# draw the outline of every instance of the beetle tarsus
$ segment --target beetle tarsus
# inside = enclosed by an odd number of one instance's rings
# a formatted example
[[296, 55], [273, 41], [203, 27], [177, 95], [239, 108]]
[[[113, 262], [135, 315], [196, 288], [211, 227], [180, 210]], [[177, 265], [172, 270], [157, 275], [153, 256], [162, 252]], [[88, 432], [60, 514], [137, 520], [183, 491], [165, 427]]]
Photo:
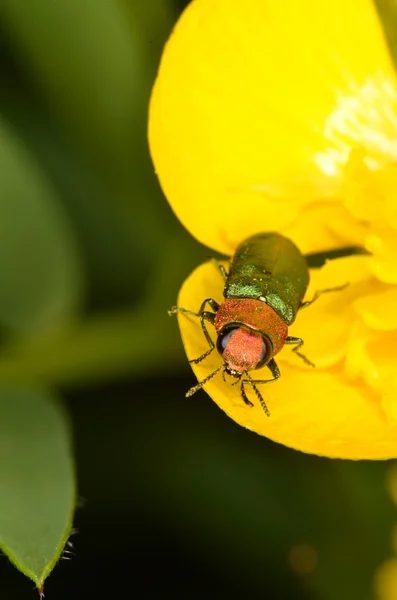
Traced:
[[209, 375], [201, 381], [195, 386], [189, 389], [186, 393], [186, 397], [190, 397], [198, 391], [210, 380], [220, 371], [225, 369], [225, 364], [222, 364]]
[[294, 337], [290, 336], [288, 336], [285, 341], [285, 344], [295, 345], [297, 346], [291, 350], [304, 361], [307, 365], [312, 367], [315, 368], [315, 364], [308, 359], [304, 354], [299, 351], [302, 346], [303, 346], [304, 342], [301, 338]]
[[254, 405], [248, 398], [245, 391], [244, 386], [244, 381], [242, 381], [240, 391], [241, 389], [241, 395], [246, 405], [253, 407]]
[[191, 364], [198, 364], [201, 362], [211, 354], [215, 348], [214, 344], [210, 349], [197, 358], [196, 359], [192, 359], [188, 361]]
[[198, 316], [195, 312], [181, 307], [175, 306], [168, 310], [169, 317], [175, 315], [179, 313], [182, 313], [197, 317]]
[[[260, 403], [262, 408], [264, 411], [266, 415], [270, 417], [270, 412], [261, 394], [255, 384], [256, 383], [253, 379], [249, 379], [247, 380], [243, 380], [241, 386], [241, 393], [243, 398], [246, 403], [252, 406], [253, 406], [253, 403], [248, 400], [244, 387], [245, 384], [250, 384], [252, 387]], [[248, 373], [246, 373], [246, 376], [249, 377]]]
[[270, 383], [278, 379], [281, 375], [279, 368], [277, 364], [274, 359], [271, 359], [267, 365], [266, 365], [269, 369], [273, 376], [273, 379], [263, 380], [253, 380], [247, 371], [244, 375], [248, 378], [242, 381], [242, 390], [244, 389], [244, 385], [251, 385], [266, 415], [270, 417], [270, 412], [266, 404], [266, 403], [257, 387], [259, 385]]
[[[206, 298], [201, 304], [197, 313], [193, 311], [182, 307], [175, 306], [168, 310], [168, 314], [171, 316], [180, 313], [186, 314], [197, 317], [201, 317], [205, 310], [204, 310], [207, 303], [211, 308], [216, 313], [219, 308], [219, 304], [215, 300], [211, 298]], [[211, 312], [207, 314], [212, 314]]]

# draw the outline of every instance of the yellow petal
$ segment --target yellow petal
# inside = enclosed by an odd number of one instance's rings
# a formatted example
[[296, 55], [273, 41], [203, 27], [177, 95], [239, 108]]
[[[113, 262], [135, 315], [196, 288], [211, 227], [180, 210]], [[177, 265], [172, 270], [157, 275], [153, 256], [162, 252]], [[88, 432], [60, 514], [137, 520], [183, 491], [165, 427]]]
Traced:
[[[262, 385], [261, 390], [271, 414], [267, 418], [255, 397], [250, 396], [254, 406], [249, 408], [242, 400], [238, 386], [233, 386], [219, 374], [205, 385], [205, 390], [227, 415], [243, 426], [283, 444], [306, 452], [333, 457], [360, 459], [379, 459], [397, 456], [397, 421], [387, 420], [379, 403], [379, 396], [371, 391], [363, 382], [350, 383], [340, 368], [326, 369], [317, 369], [294, 367], [282, 361], [282, 375], [279, 380], [268, 385]], [[179, 294], [178, 305], [196, 312], [204, 298], [213, 297], [218, 303], [222, 301], [223, 280], [213, 263], [206, 263], [195, 270], [184, 283]], [[188, 359], [195, 359], [209, 348], [197, 318], [180, 313], [179, 323]], [[197, 365], [193, 365], [194, 373], [199, 381], [206, 377], [223, 363], [216, 351]], [[255, 371], [255, 378], [269, 379], [269, 372], [266, 368]], [[197, 382], [192, 378], [192, 387]], [[320, 326], [317, 333], [322, 334]]]
[[397, 163], [391, 163], [375, 171], [370, 169], [365, 162], [365, 153], [362, 149], [351, 153], [345, 171], [345, 182], [342, 193], [345, 199], [344, 204], [358, 220], [375, 223], [379, 226], [394, 226], [397, 222], [396, 186], [397, 176]]
[[[369, 266], [370, 257], [364, 256], [352, 256], [327, 262], [321, 269], [311, 270], [311, 280], [306, 299], [311, 300], [317, 291], [341, 287], [346, 284], [346, 288], [324, 293], [310, 306], [299, 312], [297, 319], [289, 331], [290, 335], [300, 337], [305, 341], [304, 352], [311, 361], [318, 367], [328, 367], [335, 364], [345, 357], [349, 343], [351, 323], [356, 317], [353, 302], [374, 287]], [[282, 355], [289, 363], [298, 365], [298, 359], [293, 352], [286, 352]]]
[[325, 197], [338, 196], [344, 167], [352, 147], [364, 147], [366, 161], [374, 168], [397, 157], [396, 129], [397, 97], [394, 72], [374, 8], [370, 0], [338, 0], [323, 2], [287, 0], [281, 3], [264, 0], [194, 0], [183, 14], [165, 48], [150, 104], [149, 141], [155, 167], [165, 194], [182, 223], [199, 241], [229, 255], [241, 240], [260, 230], [283, 230], [295, 220], [302, 205]]
[[393, 286], [382, 290], [377, 293], [366, 295], [355, 301], [355, 308], [357, 312], [368, 326], [376, 330], [387, 331], [397, 329], [397, 287]]
[[374, 273], [381, 281], [389, 283], [397, 284], [397, 271], [396, 267], [397, 257], [397, 238], [395, 230], [385, 228], [372, 233], [366, 238], [365, 246], [368, 251], [373, 254], [372, 265], [372, 269]]
[[302, 208], [297, 217], [287, 226], [283, 228], [283, 234], [295, 242], [302, 253], [321, 252], [351, 246], [363, 246], [367, 235], [367, 228], [365, 224], [355, 219], [348, 209], [340, 203], [318, 202]]
[[350, 339], [347, 347], [345, 365], [345, 372], [349, 380], [360, 385], [365, 384], [377, 396], [379, 403], [379, 408], [385, 421], [392, 426], [397, 423], [397, 376], [395, 372], [395, 367], [397, 359], [397, 341], [395, 332], [382, 333], [373, 331], [360, 322], [355, 320], [351, 329]]
[[[397, 259], [397, 243], [396, 239], [397, 219], [397, 194], [396, 190], [397, 174], [397, 162], [391, 163], [376, 171], [372, 171], [363, 161], [363, 152], [352, 152], [345, 170], [346, 179], [343, 188], [344, 202], [342, 206], [350, 211], [352, 219], [356, 219], [356, 226], [352, 228], [358, 244], [364, 246], [372, 255], [372, 270], [375, 276], [387, 283], [397, 283], [397, 271], [395, 267]], [[341, 223], [336, 219], [336, 227], [339, 232]], [[331, 213], [328, 218], [332, 219]]]
[[340, 259], [327, 261], [323, 267], [319, 269], [312, 269], [311, 276], [310, 285], [308, 289], [307, 296], [309, 297], [318, 290], [324, 289], [332, 287], [337, 287], [344, 284], [348, 284], [348, 289], [361, 283], [373, 279], [370, 267], [370, 263], [371, 257], [367, 255], [352, 255]]

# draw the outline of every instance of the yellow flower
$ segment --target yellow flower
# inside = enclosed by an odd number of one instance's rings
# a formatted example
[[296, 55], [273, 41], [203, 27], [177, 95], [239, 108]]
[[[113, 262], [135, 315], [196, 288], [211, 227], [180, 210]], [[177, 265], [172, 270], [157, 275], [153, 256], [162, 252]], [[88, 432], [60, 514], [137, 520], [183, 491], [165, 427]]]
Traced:
[[[149, 142], [156, 171], [168, 201], [185, 227], [201, 242], [223, 254], [232, 255], [237, 245], [253, 233], [276, 230], [292, 239], [304, 254], [359, 244], [372, 254], [339, 259], [312, 273], [308, 299], [315, 290], [350, 283], [344, 291], [327, 294], [300, 314], [288, 333], [305, 339], [305, 353], [317, 366], [312, 370], [286, 347], [276, 358], [282, 374], [278, 381], [261, 389], [272, 416], [268, 419], [257, 401], [252, 408], [243, 403], [239, 389], [217, 376], [205, 385], [205, 390], [224, 411], [238, 423], [269, 438], [302, 451], [335, 457], [381, 459], [397, 455], [397, 79], [374, 6], [369, 0], [335, 0], [331, 2], [250, 0], [194, 0], [183, 14], [165, 48], [150, 104]], [[177, 304], [195, 312], [206, 297], [222, 302], [223, 279], [212, 263], [206, 263], [194, 271], [182, 286]], [[188, 359], [197, 358], [208, 348], [197, 318], [180, 314], [179, 321]], [[215, 353], [193, 368], [199, 381], [208, 376], [222, 361]], [[255, 378], [270, 378], [266, 369], [255, 372]]]

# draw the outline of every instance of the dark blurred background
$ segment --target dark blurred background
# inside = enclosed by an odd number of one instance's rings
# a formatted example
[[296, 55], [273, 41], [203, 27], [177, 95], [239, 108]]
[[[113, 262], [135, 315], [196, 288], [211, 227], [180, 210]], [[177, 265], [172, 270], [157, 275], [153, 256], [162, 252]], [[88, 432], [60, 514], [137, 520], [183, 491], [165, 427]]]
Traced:
[[[202, 392], [187, 400], [184, 393], [194, 382], [180, 340], [176, 321], [168, 317], [166, 309], [174, 304], [180, 284], [195, 266], [213, 253], [197, 244], [177, 222], [159, 189], [149, 157], [146, 138], [148, 99], [163, 45], [185, 2], [166, 0], [0, 0], [0, 335], [1, 341], [0, 382], [38, 381], [55, 389], [67, 405], [73, 425], [81, 502], [76, 514], [75, 557], [58, 565], [46, 584], [47, 599], [139, 597], [174, 598], [260, 598], [292, 600], [372, 600], [376, 568], [391, 554], [390, 536], [396, 513], [385, 489], [386, 463], [353, 463], [308, 456], [279, 446], [236, 425]], [[34, 585], [0, 557], [0, 600], [35, 598]]]

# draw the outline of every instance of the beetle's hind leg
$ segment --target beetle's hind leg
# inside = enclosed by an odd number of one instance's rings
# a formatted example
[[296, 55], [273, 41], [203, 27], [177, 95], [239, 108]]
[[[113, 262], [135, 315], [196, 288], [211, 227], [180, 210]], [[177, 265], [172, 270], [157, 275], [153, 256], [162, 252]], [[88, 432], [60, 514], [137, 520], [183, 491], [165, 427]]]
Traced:
[[[198, 358], [189, 360], [189, 363], [198, 364], [213, 352], [215, 345], [207, 329], [205, 321], [207, 321], [214, 325], [215, 314], [219, 308], [219, 304], [212, 298], [207, 298], [202, 303], [198, 312], [196, 313], [193, 311], [180, 307], [173, 307], [168, 311], [170, 315], [174, 315], [180, 313], [186, 314], [200, 318], [201, 327], [209, 346], [209, 350], [208, 350], [200, 356]], [[204, 310], [206, 305], [207, 303], [214, 311], [214, 313]]]
[[288, 336], [285, 341], [285, 344], [296, 345], [294, 346], [296, 347], [291, 350], [300, 357], [306, 364], [310, 366], [315, 367], [314, 363], [311, 362], [304, 354], [299, 351], [302, 346], [303, 346], [304, 342], [301, 338], [296, 337]]
[[299, 307], [299, 311], [300, 310], [309, 306], [315, 302], [322, 295], [327, 293], [341, 291], [345, 289], [349, 286], [348, 282], [342, 285], [324, 289], [316, 291], [312, 299], [308, 301], [302, 302]]

